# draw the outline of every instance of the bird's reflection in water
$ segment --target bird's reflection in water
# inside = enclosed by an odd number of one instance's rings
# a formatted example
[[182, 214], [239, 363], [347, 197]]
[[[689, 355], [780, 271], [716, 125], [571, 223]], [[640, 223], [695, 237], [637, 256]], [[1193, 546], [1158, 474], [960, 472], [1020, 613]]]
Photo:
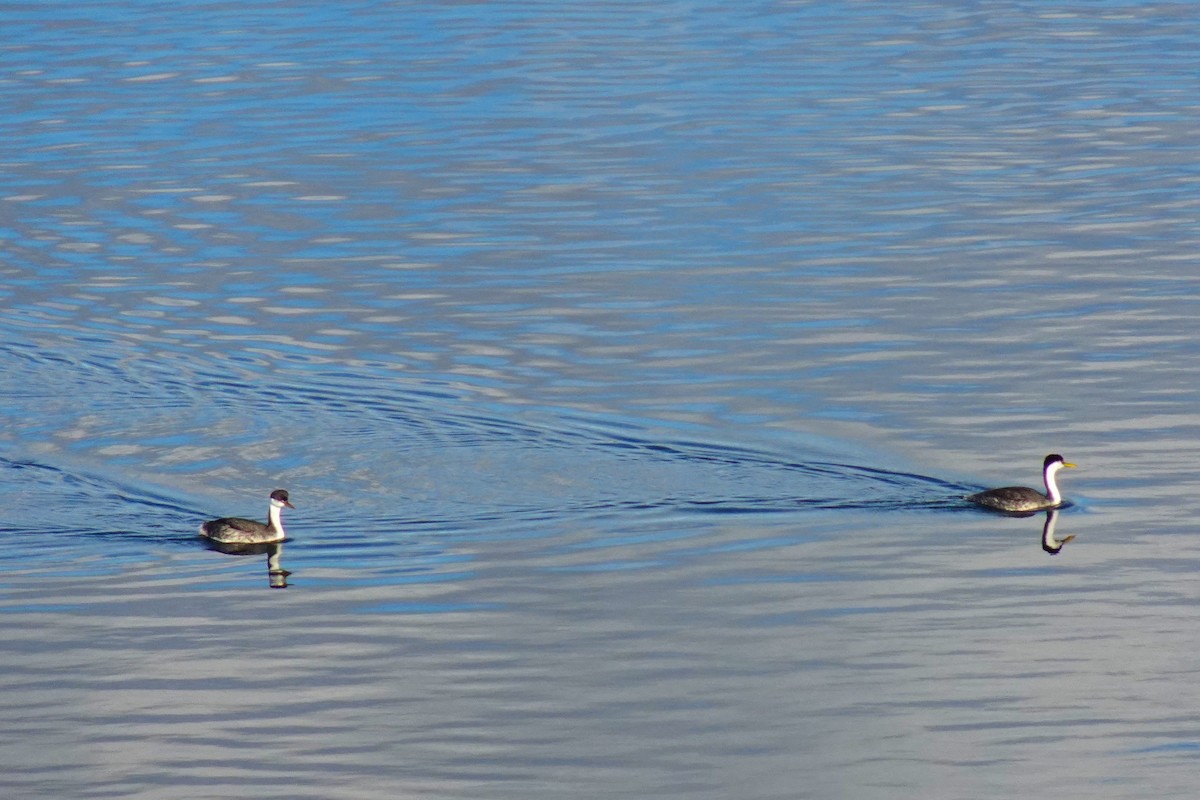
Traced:
[[288, 588], [288, 577], [292, 574], [287, 570], [282, 568], [280, 563], [283, 547], [283, 542], [261, 543], [225, 543], [208, 540], [206, 544], [208, 549], [231, 555], [243, 556], [265, 554], [267, 558], [268, 585], [272, 588]]
[[1055, 555], [1059, 553], [1063, 546], [1075, 538], [1075, 535], [1068, 535], [1059, 540], [1055, 536], [1055, 526], [1058, 513], [1056, 509], [1051, 509], [1047, 511], [1042, 534], [1042, 547], [1044, 551], [1051, 555]]

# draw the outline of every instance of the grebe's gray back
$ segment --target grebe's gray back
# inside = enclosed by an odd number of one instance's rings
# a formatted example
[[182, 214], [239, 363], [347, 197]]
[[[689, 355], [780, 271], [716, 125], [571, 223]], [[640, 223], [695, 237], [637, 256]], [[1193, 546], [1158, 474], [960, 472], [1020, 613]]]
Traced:
[[1030, 512], [1059, 507], [1062, 502], [1062, 497], [1056, 483], [1055, 476], [1059, 469], [1075, 467], [1072, 463], [1065, 462], [1060, 454], [1050, 454], [1044, 459], [1043, 474], [1046, 490], [1045, 494], [1029, 487], [1007, 487], [988, 490], [967, 496], [968, 501], [997, 510], [1013, 512]]
[[261, 543], [282, 541], [286, 536], [281, 520], [281, 511], [284, 507], [293, 508], [286, 490], [278, 489], [271, 492], [268, 520], [266, 524], [250, 519], [231, 517], [207, 521], [200, 526], [200, 534], [215, 541], [225, 543]]

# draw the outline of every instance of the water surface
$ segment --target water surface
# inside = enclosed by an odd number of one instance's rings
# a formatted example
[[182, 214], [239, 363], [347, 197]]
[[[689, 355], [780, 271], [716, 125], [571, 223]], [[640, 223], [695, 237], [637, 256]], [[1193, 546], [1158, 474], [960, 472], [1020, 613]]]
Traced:
[[[1197, 436], [1197, 77], [1191, 21], [1172, 6], [1121, 3], [875, 6], [789, 3], [548, 6], [509, 4], [123, 2], [15, 6], [1, 12], [0, 79], [0, 510], [0, 709], [11, 733], [0, 747], [0, 788], [16, 797], [836, 797], [1187, 796], [1200, 728], [1192, 696]], [[1037, 484], [1040, 460], [1054, 450], [1074, 461], [1056, 534], [1076, 536], [1054, 556], [1042, 548], [1043, 517], [1007, 518], [968, 509], [959, 498], [983, 485]], [[231, 556], [197, 541], [196, 526], [213, 515], [262, 515], [274, 487], [290, 489], [285, 590], [271, 589], [266, 552]]]

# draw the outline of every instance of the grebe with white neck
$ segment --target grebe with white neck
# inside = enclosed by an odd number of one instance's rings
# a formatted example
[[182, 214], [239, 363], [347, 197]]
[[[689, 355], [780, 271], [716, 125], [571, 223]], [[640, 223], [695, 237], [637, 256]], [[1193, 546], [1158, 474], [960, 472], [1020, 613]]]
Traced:
[[281, 519], [281, 509], [294, 507], [289, 501], [288, 491], [279, 488], [271, 493], [268, 520], [267, 524], [250, 519], [231, 517], [207, 521], [200, 526], [200, 534], [216, 542], [229, 543], [264, 543], [281, 541], [286, 537]]
[[966, 500], [992, 509], [1013, 512], [1029, 512], [1055, 508], [1061, 505], [1063, 500], [1055, 479], [1056, 473], [1063, 468], [1071, 468], [1076, 465], [1066, 462], [1060, 454], [1050, 454], [1044, 460], [1043, 473], [1046, 495], [1029, 487], [1007, 487], [988, 490], [968, 496]]

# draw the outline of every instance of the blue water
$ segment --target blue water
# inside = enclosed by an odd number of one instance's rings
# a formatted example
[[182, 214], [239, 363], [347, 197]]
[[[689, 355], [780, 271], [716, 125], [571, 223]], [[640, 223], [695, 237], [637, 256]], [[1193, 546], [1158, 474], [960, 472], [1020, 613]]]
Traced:
[[[1181, 7], [1135, 3], [559, 5], [251, 2], [30, 3], [0, 11], [0, 414], [0, 706], [10, 735], [0, 745], [0, 792], [13, 797], [833, 797], [1190, 796], [1194, 779], [1193, 626], [1200, 349], [1195, 346], [1198, 68], [1191, 17]], [[1048, 451], [1081, 465], [1061, 477], [1070, 505], [1055, 520], [1062, 550], [1042, 549], [1043, 519], [987, 515], [960, 500], [983, 485], [1035, 484]], [[277, 486], [294, 501], [283, 548], [221, 553], [194, 535], [201, 520], [232, 514], [262, 518]]]

